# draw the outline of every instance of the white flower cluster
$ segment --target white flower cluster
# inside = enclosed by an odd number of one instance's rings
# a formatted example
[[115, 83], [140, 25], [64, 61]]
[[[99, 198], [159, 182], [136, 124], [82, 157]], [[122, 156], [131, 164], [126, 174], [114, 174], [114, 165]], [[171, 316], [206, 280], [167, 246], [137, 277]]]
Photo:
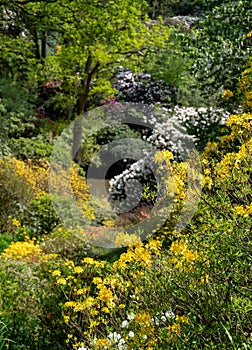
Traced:
[[202, 150], [208, 141], [213, 141], [218, 135], [222, 126], [224, 126], [230, 114], [229, 112], [223, 109], [215, 109], [212, 107], [202, 107], [198, 108], [190, 107], [182, 107], [176, 106], [172, 109], [167, 109], [167, 113], [177, 120], [186, 128], [188, 133], [195, 136], [195, 146], [200, 150]]
[[157, 183], [156, 174], [156, 166], [153, 161], [153, 156], [156, 150], [170, 150], [173, 154], [175, 159], [180, 160], [186, 160], [189, 153], [193, 150], [194, 146], [199, 149], [203, 149], [207, 142], [212, 140], [217, 136], [221, 126], [223, 126], [228, 118], [229, 113], [221, 109], [205, 108], [179, 107], [177, 106], [173, 109], [161, 108], [158, 115], [153, 114], [143, 116], [144, 122], [154, 127], [150, 136], [142, 136], [147, 145], [152, 145], [151, 149], [146, 148], [144, 157], [132, 164], [129, 168], [110, 180], [109, 197], [111, 205], [118, 212], [123, 212], [131, 210], [138, 204], [140, 204], [142, 187], [146, 181], [151, 184]]
[[172, 118], [165, 118], [168, 120], [161, 122], [157, 122], [151, 135], [144, 138], [146, 142], [146, 149], [142, 152], [146, 155], [134, 163], [119, 175], [110, 180], [109, 197], [111, 206], [118, 212], [122, 213], [130, 210], [136, 207], [141, 201], [143, 185], [147, 183], [151, 185], [160, 184], [160, 180], [162, 177], [162, 172], [157, 173], [157, 165], [153, 160], [154, 154], [159, 150], [168, 149], [172, 151], [173, 155], [179, 159], [187, 159], [187, 152], [191, 150], [195, 136], [188, 135], [185, 128], [181, 125], [179, 125], [175, 119], [171, 117]]
[[[129, 349], [126, 343], [126, 341], [124, 337], [119, 333], [115, 331], [116, 332], [110, 332], [107, 337], [108, 340], [111, 348], [112, 347], [114, 348], [112, 349], [125, 350]], [[175, 318], [175, 314], [171, 311], [165, 311], [161, 313], [157, 313], [157, 315], [151, 319], [152, 323], [156, 325], [157, 326], [161, 325], [166, 326], [169, 320], [173, 319]], [[130, 326], [130, 322], [135, 319], [135, 314], [132, 313], [127, 315], [127, 319], [123, 321], [122, 320], [121, 327], [123, 330], [127, 330]], [[127, 337], [130, 338], [134, 338], [135, 334], [133, 330], [128, 330], [127, 333]], [[90, 350], [86, 347], [79, 347], [78, 350]], [[143, 337], [145, 341], [146, 340], [148, 339], [148, 335], [144, 335]], [[97, 339], [98, 338], [95, 338], [93, 342], [95, 346]], [[104, 346], [105, 350], [108, 347]]]
[[170, 319], [174, 319], [175, 318], [175, 314], [171, 311], [165, 311], [167, 312], [157, 313], [157, 315], [152, 318], [152, 322], [153, 322], [158, 326], [163, 325], [165, 326]]

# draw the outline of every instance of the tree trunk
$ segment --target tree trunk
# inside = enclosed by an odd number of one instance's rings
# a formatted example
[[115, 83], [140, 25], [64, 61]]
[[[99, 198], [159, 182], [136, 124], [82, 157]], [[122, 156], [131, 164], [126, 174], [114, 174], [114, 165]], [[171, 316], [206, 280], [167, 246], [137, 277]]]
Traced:
[[42, 34], [41, 52], [41, 56], [43, 60], [44, 58], [45, 60], [47, 52], [46, 48], [47, 44], [47, 31], [44, 31]]
[[40, 60], [41, 58], [40, 49], [38, 35], [37, 31], [35, 29], [34, 34], [35, 50], [36, 59]]
[[[99, 63], [97, 63], [91, 71], [87, 71], [90, 69], [91, 63], [91, 59], [90, 56], [87, 60], [86, 67], [86, 78], [82, 81], [81, 85], [82, 87], [82, 91], [79, 95], [76, 104], [76, 109], [77, 117], [81, 116], [84, 112], [84, 107], [87, 102], [90, 90], [90, 87], [91, 81], [93, 77], [97, 72], [99, 68]], [[80, 117], [74, 120], [73, 138], [72, 155], [72, 159], [78, 163], [79, 165], [81, 162], [81, 153], [82, 133], [82, 129]]]

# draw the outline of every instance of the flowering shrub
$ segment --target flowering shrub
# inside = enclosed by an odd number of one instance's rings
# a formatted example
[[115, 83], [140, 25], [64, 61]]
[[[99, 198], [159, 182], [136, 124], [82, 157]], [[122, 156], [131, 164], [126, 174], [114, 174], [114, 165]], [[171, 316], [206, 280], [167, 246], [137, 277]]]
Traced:
[[33, 167], [25, 163], [14, 158], [4, 158], [0, 160], [0, 179], [1, 187], [0, 185], [1, 219], [1, 230], [3, 231], [9, 228], [9, 215], [17, 216], [17, 212], [22, 212], [28, 205], [30, 200], [35, 197], [35, 195], [43, 192], [46, 176], [46, 169], [42, 166], [35, 166]]
[[[57, 284], [64, 292], [66, 296], [64, 318], [68, 332], [67, 344], [72, 344], [73, 348], [85, 347], [89, 349], [95, 349], [104, 346], [121, 349], [138, 349], [143, 347], [162, 346], [167, 346], [181, 335], [181, 331], [190, 323], [187, 315], [177, 314], [171, 310], [170, 300], [156, 300], [156, 304], [149, 303], [147, 310], [145, 304], [149, 298], [144, 292], [147, 283], [151, 283], [154, 271], [161, 266], [157, 261], [162, 255], [161, 249], [162, 243], [158, 240], [151, 240], [145, 247], [140, 241], [131, 246], [112, 266], [105, 262], [97, 261], [91, 258], [85, 258], [81, 265], [77, 266], [67, 261], [68, 273], [55, 269], [52, 274], [56, 277]], [[184, 269], [198, 259], [198, 255], [187, 247], [185, 242], [178, 243], [171, 247], [171, 255], [183, 257], [181, 263]], [[84, 276], [88, 276], [84, 282]]]
[[[252, 109], [252, 63], [252, 59], [250, 59], [248, 66], [244, 71], [240, 80], [239, 85], [239, 89], [242, 96], [242, 102], [243, 106], [245, 109], [245, 111], [251, 111]], [[252, 37], [251, 32], [246, 36]]]
[[5, 333], [5, 342], [6, 348], [13, 349], [25, 348], [31, 350], [35, 347], [39, 348], [48, 347], [56, 350], [60, 341], [64, 338], [64, 334], [60, 334], [61, 318], [61, 311], [58, 305], [61, 297], [57, 289], [53, 286], [49, 271], [60, 263], [60, 259], [55, 255], [43, 254], [41, 250], [35, 242], [26, 240], [26, 242], [20, 242], [12, 243], [10, 247], [0, 256], [0, 291], [1, 319], [7, 325]]
[[[47, 194], [48, 190], [48, 161], [40, 160], [35, 163], [30, 160], [27, 163], [17, 159], [6, 157], [0, 160], [0, 177], [1, 185], [0, 189], [1, 209], [1, 230], [6, 231], [12, 228], [11, 221], [12, 217], [20, 219], [22, 225], [26, 225], [31, 235], [37, 237], [47, 233], [58, 223], [58, 219], [55, 215], [50, 199]], [[69, 191], [72, 193], [82, 213], [91, 219], [94, 219], [94, 214], [92, 206], [87, 203], [90, 198], [87, 184], [83, 177], [79, 174], [79, 169], [76, 165], [72, 164], [69, 169], [63, 170], [55, 177], [51, 176], [51, 187], [61, 192], [62, 197], [70, 195], [67, 193], [62, 193], [63, 182], [69, 179], [70, 185]]]
[[[220, 134], [220, 130], [227, 120], [229, 113], [222, 109], [204, 108], [203, 107], [198, 109], [190, 107], [187, 108], [175, 106], [175, 109], [161, 109], [162, 116], [160, 121], [154, 117], [148, 120], [149, 124], [153, 125], [153, 130], [151, 136], [142, 136], [147, 144], [145, 153], [145, 157], [134, 163], [126, 170], [119, 175], [115, 176], [110, 182], [110, 187], [109, 191], [112, 205], [120, 207], [120, 201], [124, 200], [122, 205], [124, 209], [131, 208], [136, 199], [141, 198], [140, 189], [136, 187], [135, 180], [142, 184], [148, 183], [155, 187], [155, 181], [153, 178], [153, 173], [155, 170], [152, 160], [152, 155], [147, 149], [148, 143], [158, 150], [170, 150], [176, 159], [183, 158], [188, 158], [184, 151], [188, 151], [188, 144], [194, 144], [199, 151], [206, 145], [207, 141], [216, 140]], [[127, 198], [125, 202], [126, 195], [125, 191], [127, 191]]]
[[34, 239], [25, 238], [27, 239], [23, 242], [11, 242], [11, 243], [4, 251], [1, 255], [1, 258], [5, 259], [20, 260], [30, 259], [40, 254], [41, 250], [38, 244], [35, 243]]
[[126, 71], [118, 74], [115, 82], [114, 87], [118, 92], [118, 94], [116, 97], [119, 101], [137, 103], [150, 104], [154, 104], [159, 103], [166, 106], [170, 107], [176, 104], [176, 87], [168, 84], [161, 80], [155, 81], [152, 79], [150, 74], [145, 74], [143, 73], [135, 75], [130, 71]]

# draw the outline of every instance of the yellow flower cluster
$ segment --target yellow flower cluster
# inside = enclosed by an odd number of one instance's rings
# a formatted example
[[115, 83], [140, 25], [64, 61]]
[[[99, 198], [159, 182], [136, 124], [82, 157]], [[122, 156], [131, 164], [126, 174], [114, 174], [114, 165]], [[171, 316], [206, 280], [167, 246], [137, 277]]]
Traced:
[[38, 257], [42, 252], [38, 244], [35, 243], [34, 239], [27, 239], [27, 240], [23, 242], [17, 241], [19, 242], [12, 242], [3, 252], [0, 256], [4, 259], [21, 260], [29, 260], [33, 258], [34, 257]]
[[20, 221], [15, 218], [12, 220], [12, 224], [16, 227], [19, 228], [21, 226]]
[[229, 98], [234, 96], [233, 92], [230, 90], [225, 90], [222, 95], [222, 98], [225, 99], [229, 99]]
[[136, 246], [130, 246], [127, 251], [126, 253], [121, 254], [120, 258], [116, 261], [113, 265], [115, 271], [118, 269], [124, 269], [128, 267], [129, 267], [128, 263], [140, 263], [142, 267], [148, 267], [152, 266], [152, 259], [151, 255], [152, 253], [150, 249], [148, 248], [151, 248], [151, 245], [147, 246], [144, 246], [142, 242], [139, 242], [134, 245]]
[[94, 297], [90, 296], [87, 297], [83, 300], [85, 301], [69, 301], [64, 304], [66, 308], [73, 308], [74, 312], [84, 311], [91, 308], [92, 307], [97, 304], [97, 302]]
[[151, 321], [151, 317], [150, 314], [145, 311], [141, 311], [141, 312], [136, 313], [135, 318], [135, 322], [141, 325], [149, 326]]
[[175, 267], [179, 269], [183, 269], [185, 263], [186, 264], [192, 264], [197, 260], [199, 259], [199, 255], [197, 252], [193, 252], [190, 248], [189, 250], [187, 243], [182, 239], [180, 240], [173, 241], [170, 247], [170, 251], [172, 254], [172, 262], [175, 263]]
[[154, 157], [154, 161], [157, 163], [161, 163], [165, 162], [168, 165], [170, 161], [171, 160], [173, 159], [173, 155], [172, 152], [171, 152], [167, 150], [162, 150], [164, 151], [160, 151], [156, 152], [155, 156]]
[[250, 205], [243, 207], [245, 206], [236, 206], [234, 209], [235, 213], [238, 215], [245, 217], [245, 218], [250, 216], [252, 213], [252, 202]]
[[88, 186], [85, 180], [79, 173], [79, 169], [77, 165], [73, 163], [69, 168], [65, 169], [61, 168], [52, 170], [49, 172], [50, 180], [50, 185], [51, 191], [58, 194], [62, 199], [68, 198], [73, 195], [79, 208], [85, 217], [91, 220], [95, 220], [94, 209], [93, 207], [89, 205], [88, 201], [90, 197]]
[[105, 287], [103, 284], [98, 284], [97, 286], [99, 290], [98, 299], [103, 302], [105, 302], [107, 307], [110, 308], [116, 307], [115, 306], [116, 296], [113, 295], [113, 293], [110, 288]]
[[105, 266], [105, 261], [98, 261], [92, 258], [88, 257], [84, 258], [83, 262], [90, 265], [95, 265], [93, 266], [104, 268]]
[[[240, 169], [242, 166], [243, 170], [247, 170], [246, 169], [246, 167], [250, 167], [251, 158], [252, 152], [252, 138], [245, 142], [239, 147], [239, 151], [235, 152], [227, 153], [219, 163], [216, 167], [216, 170], [219, 178], [228, 178], [233, 176], [233, 170]], [[239, 175], [243, 176], [245, 173], [245, 171]], [[236, 181], [239, 181], [238, 177]]]
[[103, 347], [108, 348], [110, 347], [110, 343], [108, 339], [105, 338], [101, 339], [97, 339], [95, 346], [96, 344], [96, 348]]
[[118, 247], [130, 246], [134, 245], [139, 242], [140, 242], [140, 238], [135, 235], [136, 234], [131, 234], [123, 232], [118, 232], [116, 236], [115, 242], [115, 246]]
[[46, 189], [47, 189], [47, 179], [48, 163], [44, 162], [41, 161], [41, 165], [39, 166], [32, 163], [31, 161], [26, 164], [25, 162], [18, 160], [14, 158], [5, 158], [5, 162], [7, 161], [9, 165], [17, 175], [26, 180], [31, 186], [36, 195], [43, 194], [44, 194]]
[[[241, 91], [243, 95], [243, 99], [242, 104], [245, 109], [246, 110], [251, 111], [252, 109], [252, 92], [251, 94], [252, 88], [252, 61], [251, 59], [248, 66], [249, 67], [245, 69], [242, 75], [242, 78], [239, 83], [240, 91]], [[251, 38], [251, 34], [252, 32], [250, 32], [247, 34], [247, 38]]]
[[186, 195], [186, 186], [185, 184], [187, 176], [187, 164], [183, 162], [179, 163], [175, 162], [171, 163], [171, 160], [173, 160], [173, 153], [167, 150], [155, 152], [154, 161], [158, 164], [160, 164], [159, 171], [166, 170], [166, 174], [164, 179], [166, 187], [166, 196], [174, 198], [174, 202], [178, 202], [185, 199]]
[[152, 336], [153, 336], [154, 330], [154, 329], [151, 325], [151, 318], [150, 314], [145, 311], [141, 311], [137, 313], [136, 312], [135, 318], [134, 320], [136, 324], [140, 326], [140, 332], [142, 335], [147, 333], [149, 337]]

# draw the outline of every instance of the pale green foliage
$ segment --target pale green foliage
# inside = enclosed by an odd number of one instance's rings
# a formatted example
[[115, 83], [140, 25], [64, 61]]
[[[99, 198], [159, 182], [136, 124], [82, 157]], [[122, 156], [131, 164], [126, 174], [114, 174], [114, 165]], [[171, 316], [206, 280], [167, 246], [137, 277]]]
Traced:
[[[60, 81], [62, 91], [68, 91], [67, 103], [71, 105], [84, 99], [86, 103], [87, 95], [101, 92], [111, 96], [114, 92], [110, 83], [111, 78], [115, 75], [119, 66], [123, 66], [135, 70], [137, 65], [147, 52], [164, 48], [169, 37], [169, 29], [163, 25], [161, 21], [149, 25], [146, 23], [148, 18], [144, 17], [144, 13], [146, 5], [144, 1], [137, 2], [129, 0], [119, 1], [108, 1], [105, 3], [98, 1], [93, 4], [88, 4], [81, 1], [75, 1], [71, 3], [71, 8], [66, 1], [59, 5], [59, 13], [66, 9], [63, 15], [62, 33], [59, 38], [59, 45], [57, 46], [55, 55], [47, 59], [45, 72], [47, 80], [56, 79]], [[61, 99], [60, 103], [64, 103]]]

